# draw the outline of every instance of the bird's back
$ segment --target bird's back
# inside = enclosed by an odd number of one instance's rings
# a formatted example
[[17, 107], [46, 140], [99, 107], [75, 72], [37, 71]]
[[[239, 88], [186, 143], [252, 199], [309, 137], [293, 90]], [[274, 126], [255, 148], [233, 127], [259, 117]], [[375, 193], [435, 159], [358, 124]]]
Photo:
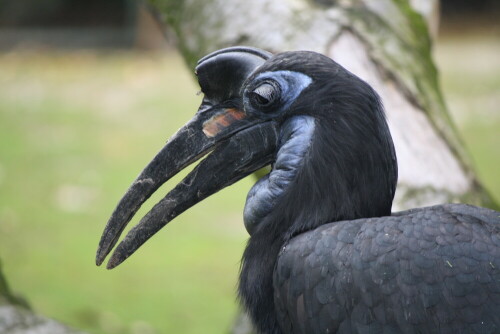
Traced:
[[363, 219], [330, 223], [293, 238], [281, 251], [274, 271], [274, 289], [277, 314], [284, 333], [500, 333], [500, 213], [492, 210], [459, 204], [449, 204], [398, 212], [389, 217]]

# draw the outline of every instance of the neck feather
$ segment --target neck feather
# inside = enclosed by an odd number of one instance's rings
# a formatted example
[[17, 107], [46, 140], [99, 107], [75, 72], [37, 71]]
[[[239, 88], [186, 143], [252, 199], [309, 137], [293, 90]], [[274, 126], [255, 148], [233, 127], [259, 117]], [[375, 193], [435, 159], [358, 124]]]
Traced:
[[239, 293], [241, 300], [249, 312], [254, 323], [262, 334], [281, 334], [274, 307], [273, 274], [276, 260], [279, 252], [286, 239], [287, 215], [277, 215], [278, 211], [282, 213], [279, 207], [288, 200], [288, 194], [300, 176], [300, 172], [304, 164], [313, 141], [313, 136], [316, 124], [315, 119], [309, 116], [297, 116], [288, 120], [283, 124], [280, 136], [280, 142], [276, 160], [270, 174], [259, 180], [248, 194], [244, 215], [245, 225], [251, 236], [244, 254], [240, 276]]
[[280, 334], [274, 303], [273, 274], [277, 258], [282, 247], [290, 238], [329, 222], [390, 215], [396, 177], [396, 168], [394, 151], [382, 111], [379, 111], [383, 121], [370, 123], [370, 128], [355, 128], [342, 117], [331, 120], [321, 121], [310, 116], [298, 116], [291, 118], [283, 124], [279, 149], [276, 161], [270, 174], [259, 181], [249, 193], [245, 209], [245, 224], [251, 236], [244, 254], [240, 276], [239, 293], [241, 299], [258, 329], [264, 334]]

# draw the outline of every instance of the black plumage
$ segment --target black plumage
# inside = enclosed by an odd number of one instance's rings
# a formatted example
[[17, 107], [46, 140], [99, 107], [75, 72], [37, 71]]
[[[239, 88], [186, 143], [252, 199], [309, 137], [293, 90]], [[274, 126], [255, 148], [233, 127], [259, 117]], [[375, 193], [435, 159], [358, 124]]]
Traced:
[[500, 266], [499, 214], [495, 211], [462, 204], [447, 204], [396, 213], [389, 217], [371, 218], [334, 222], [302, 234], [291, 240], [281, 250], [274, 272], [274, 295], [278, 320], [282, 327], [281, 333], [498, 333], [500, 326]]
[[200, 85], [205, 96], [200, 109], [191, 122], [178, 132], [131, 186], [108, 222], [98, 250], [97, 263], [101, 263], [117, 241], [122, 230], [138, 208], [164, 181], [213, 148], [212, 153], [142, 219], [116, 249], [108, 265], [111, 269], [122, 262], [163, 226], [194, 204], [267, 164], [272, 163], [272, 171], [253, 187], [248, 196], [244, 214], [245, 226], [251, 235], [243, 256], [238, 295], [261, 334], [321, 333], [500, 333], [500, 212], [457, 203], [390, 213], [397, 180], [397, 163], [392, 141], [379, 98], [370, 86], [327, 57], [311, 52], [287, 52], [273, 56], [257, 49], [241, 47], [221, 50], [200, 60], [197, 69]]

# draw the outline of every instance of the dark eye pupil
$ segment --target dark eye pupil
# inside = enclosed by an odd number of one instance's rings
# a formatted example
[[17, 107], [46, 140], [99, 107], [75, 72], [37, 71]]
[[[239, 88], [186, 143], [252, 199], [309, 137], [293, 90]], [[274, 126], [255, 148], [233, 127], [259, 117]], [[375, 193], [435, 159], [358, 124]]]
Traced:
[[262, 105], [265, 105], [269, 103], [269, 99], [268, 99], [265, 97], [258, 94], [254, 93], [255, 94], [254, 97], [257, 102]]
[[252, 93], [254, 99], [257, 104], [264, 106], [268, 105], [271, 103], [276, 99], [277, 95], [276, 88], [272, 85], [268, 83], [264, 83], [255, 89]]

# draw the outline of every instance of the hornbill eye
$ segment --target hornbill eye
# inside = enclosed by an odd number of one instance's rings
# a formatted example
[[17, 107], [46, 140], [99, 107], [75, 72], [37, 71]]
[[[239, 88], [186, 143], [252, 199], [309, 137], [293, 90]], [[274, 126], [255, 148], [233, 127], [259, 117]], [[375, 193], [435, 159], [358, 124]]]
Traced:
[[251, 92], [250, 93], [250, 100], [254, 107], [257, 108], [268, 107], [274, 104], [274, 102], [279, 101], [281, 93], [281, 91], [277, 83], [271, 82], [265, 82], [260, 85]]

